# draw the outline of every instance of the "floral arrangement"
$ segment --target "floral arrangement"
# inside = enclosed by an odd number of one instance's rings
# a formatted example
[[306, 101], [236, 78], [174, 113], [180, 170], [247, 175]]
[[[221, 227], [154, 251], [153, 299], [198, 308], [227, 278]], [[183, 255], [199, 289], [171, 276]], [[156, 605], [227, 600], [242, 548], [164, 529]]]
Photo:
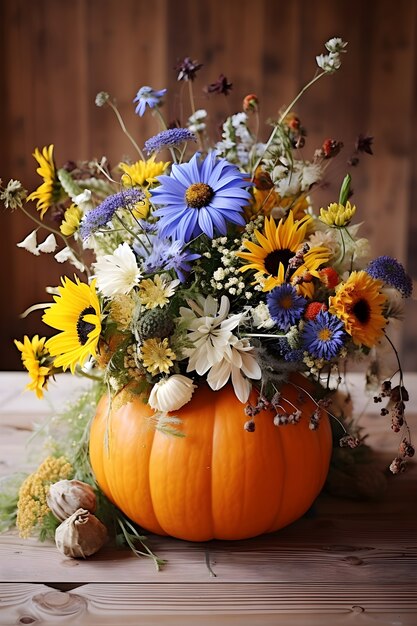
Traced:
[[[328, 139], [306, 160], [302, 154], [306, 133], [293, 109], [300, 96], [318, 80], [339, 70], [347, 44], [337, 37], [326, 42], [326, 52], [317, 57], [317, 74], [271, 124], [270, 136], [263, 142], [258, 136], [259, 101], [253, 93], [243, 99], [243, 110], [227, 118], [216, 141], [209, 139], [208, 112], [194, 107], [193, 87], [202, 65], [189, 57], [177, 64], [178, 80], [188, 83], [191, 115], [182, 126], [168, 124], [162, 113], [167, 90], [142, 86], [134, 99], [137, 116], [154, 114], [163, 129], [140, 148], [127, 129], [110, 94], [98, 93], [95, 104], [111, 107], [137, 153], [136, 160], [122, 162], [111, 170], [106, 159], [56, 166], [52, 145], [34, 151], [42, 184], [28, 196], [21, 183], [12, 179], [0, 194], [7, 207], [23, 209], [36, 223], [36, 228], [18, 245], [35, 255], [51, 253], [59, 263], [68, 262], [76, 269], [52, 290], [53, 302], [43, 303], [43, 322], [57, 332], [48, 339], [38, 335], [15, 342], [30, 377], [28, 387], [41, 399], [51, 379], [66, 370], [100, 380], [113, 398], [123, 389], [142, 396], [154, 410], [159, 427], [168, 424], [167, 417], [190, 401], [196, 388], [203, 383], [216, 391], [230, 382], [239, 401], [247, 404], [252, 387], [258, 390], [258, 403], [246, 405], [247, 422], [241, 426], [252, 432], [256, 426], [256, 416], [265, 406], [274, 407], [276, 427], [299, 421], [300, 410], [285, 411], [280, 402], [280, 388], [291, 372], [301, 372], [329, 392], [337, 388], [349, 361], [369, 359], [367, 382], [375, 382], [375, 350], [384, 342], [393, 346], [398, 363], [397, 384], [386, 378], [375, 396], [375, 401], [388, 400], [381, 413], [390, 416], [393, 430], [400, 433], [399, 453], [390, 465], [393, 473], [399, 472], [414, 452], [404, 414], [408, 397], [398, 356], [387, 332], [389, 320], [401, 317], [403, 300], [412, 294], [412, 281], [399, 261], [386, 256], [370, 259], [369, 242], [359, 234], [360, 224], [351, 224], [357, 210], [351, 200], [350, 175], [345, 176], [336, 202], [315, 211], [309, 193], [321, 181], [328, 166], [342, 148], [340, 141]], [[222, 75], [205, 89], [208, 94], [227, 95], [233, 85]], [[352, 164], [356, 164], [362, 153], [372, 154], [372, 137], [359, 136]], [[341, 443], [353, 447], [360, 437], [344, 433]], [[311, 416], [310, 429], [318, 427], [318, 411]], [[26, 200], [37, 203], [35, 216], [26, 206]], [[317, 404], [331, 412], [325, 396]], [[37, 242], [41, 231], [50, 231], [41, 244]]]

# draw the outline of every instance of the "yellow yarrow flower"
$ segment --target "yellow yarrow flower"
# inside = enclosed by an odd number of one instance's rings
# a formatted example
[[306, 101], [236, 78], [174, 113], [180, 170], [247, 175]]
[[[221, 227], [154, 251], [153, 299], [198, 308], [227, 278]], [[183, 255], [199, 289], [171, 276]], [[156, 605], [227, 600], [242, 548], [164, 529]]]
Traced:
[[122, 182], [125, 187], [141, 186], [149, 186], [157, 182], [157, 177], [163, 173], [169, 165], [169, 162], [155, 162], [156, 155], [152, 155], [147, 161], [140, 160], [130, 165], [121, 161], [119, 167], [124, 173], [122, 176]]
[[321, 208], [320, 211], [320, 215], [319, 219], [327, 225], [337, 227], [343, 227], [348, 226], [356, 211], [356, 205], [352, 206], [348, 200], [345, 205], [336, 203], [330, 203], [327, 209]]
[[173, 361], [177, 358], [174, 352], [168, 345], [168, 338], [164, 338], [162, 341], [158, 338], [152, 338], [144, 341], [141, 347], [139, 357], [147, 371], [154, 375], [160, 373], [169, 373], [170, 369], [173, 365]]
[[51, 484], [61, 480], [67, 479], [72, 476], [74, 472], [73, 468], [64, 456], [57, 458], [49, 455], [42, 463], [37, 470], [26, 478], [20, 487], [17, 508], [17, 527], [22, 538], [28, 538], [34, 526], [42, 523], [43, 518], [48, 514], [50, 510], [47, 504], [46, 498]]
[[27, 201], [33, 200], [37, 202], [37, 210], [40, 211], [40, 218], [42, 219], [47, 210], [55, 203], [59, 201], [61, 197], [61, 193], [62, 189], [58, 179], [53, 155], [54, 145], [52, 144], [43, 148], [41, 152], [37, 147], [33, 154], [39, 165], [36, 171], [43, 179], [43, 183], [33, 192], [28, 196]]
[[37, 334], [31, 339], [27, 336], [24, 337], [23, 343], [15, 339], [15, 344], [21, 353], [21, 358], [24, 366], [28, 371], [31, 381], [25, 388], [29, 390], [34, 391], [39, 399], [43, 399], [43, 391], [47, 389], [48, 380], [53, 370], [49, 353], [45, 346], [46, 338], [40, 338]]
[[73, 204], [68, 208], [66, 209], [63, 220], [60, 226], [61, 233], [65, 236], [72, 236], [78, 229], [83, 215], [82, 211], [77, 205]]

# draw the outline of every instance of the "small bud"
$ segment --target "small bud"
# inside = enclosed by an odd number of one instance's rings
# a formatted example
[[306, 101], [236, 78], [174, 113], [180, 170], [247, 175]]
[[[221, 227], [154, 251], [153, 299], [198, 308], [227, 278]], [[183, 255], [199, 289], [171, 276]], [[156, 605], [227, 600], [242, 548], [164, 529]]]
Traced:
[[351, 187], [350, 189], [351, 181], [351, 177], [348, 173], [344, 179], [341, 186], [339, 197], [339, 204], [345, 206], [347, 201], [349, 198], [351, 194]]
[[255, 422], [252, 420], [248, 420], [244, 425], [244, 429], [248, 432], [254, 432], [255, 430]]
[[254, 94], [248, 94], [243, 100], [243, 111], [247, 113], [250, 112], [254, 112], [258, 111], [258, 107], [259, 103], [258, 97]]

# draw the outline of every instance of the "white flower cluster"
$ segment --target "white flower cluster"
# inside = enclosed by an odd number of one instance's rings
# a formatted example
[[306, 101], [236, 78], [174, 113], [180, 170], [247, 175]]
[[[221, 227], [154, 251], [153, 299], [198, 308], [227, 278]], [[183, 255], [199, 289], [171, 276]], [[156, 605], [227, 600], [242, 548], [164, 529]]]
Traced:
[[316, 60], [317, 64], [321, 69], [327, 73], [333, 73], [339, 69], [341, 65], [341, 53], [347, 52], [346, 51], [347, 42], [344, 42], [341, 38], [335, 37], [327, 41], [325, 45], [326, 49], [328, 50], [328, 54], [323, 54], [316, 56]]
[[261, 144], [256, 144], [247, 124], [249, 118], [245, 112], [240, 112], [233, 115], [226, 120], [223, 125], [222, 136], [222, 140], [216, 144], [216, 154], [221, 157], [226, 158], [228, 161], [246, 166], [252, 157], [257, 155], [257, 153], [261, 147]]
[[188, 127], [190, 131], [195, 133], [199, 133], [203, 132], [206, 128], [206, 124], [207, 112], [205, 109], [198, 109], [189, 117], [188, 122]]

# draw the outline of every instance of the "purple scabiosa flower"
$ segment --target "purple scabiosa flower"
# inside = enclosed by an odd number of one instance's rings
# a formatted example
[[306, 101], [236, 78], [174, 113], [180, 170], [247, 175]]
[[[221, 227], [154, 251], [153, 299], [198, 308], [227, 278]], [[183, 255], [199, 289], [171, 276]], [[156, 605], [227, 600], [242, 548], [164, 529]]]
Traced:
[[155, 236], [152, 240], [152, 250], [148, 257], [143, 260], [143, 268], [146, 273], [153, 273], [162, 270], [174, 270], [181, 282], [185, 282], [188, 274], [192, 268], [189, 264], [202, 256], [200, 254], [192, 253], [184, 249], [184, 244], [180, 241], [172, 241], [168, 239], [161, 239]]
[[301, 318], [307, 303], [306, 299], [298, 294], [295, 288], [291, 284], [284, 283], [268, 292], [266, 299], [270, 315], [280, 329], [285, 332]]
[[372, 278], [382, 280], [388, 285], [393, 287], [399, 291], [404, 299], [411, 296], [413, 287], [411, 278], [406, 272], [402, 264], [394, 258], [387, 256], [379, 256], [368, 264], [366, 271]]
[[196, 141], [196, 135], [187, 128], [173, 128], [171, 129], [165, 130], [150, 138], [145, 142], [144, 147], [148, 155], [154, 153], [158, 152], [165, 148], [174, 147], [188, 141]]
[[140, 189], [131, 188], [117, 193], [107, 197], [102, 203], [87, 213], [80, 226], [79, 233], [82, 239], [85, 240], [98, 229], [106, 225], [112, 218], [115, 212], [121, 208], [133, 208], [135, 204], [139, 203], [145, 199], [144, 193]]
[[301, 337], [302, 347], [306, 350], [315, 358], [322, 358], [328, 360], [335, 357], [343, 346], [346, 335], [343, 322], [337, 317], [331, 314], [327, 311], [320, 311], [314, 320], [310, 320], [305, 323]]
[[217, 159], [212, 152], [201, 162], [198, 152], [186, 163], [173, 165], [170, 176], [162, 175], [158, 177], [160, 186], [152, 190], [152, 199], [159, 208], [152, 214], [159, 218], [158, 227], [160, 238], [170, 237], [185, 243], [203, 233], [212, 239], [215, 234], [226, 235], [228, 222], [244, 226], [246, 222], [242, 214], [244, 205], [248, 203], [251, 195], [243, 188], [249, 185], [245, 175], [225, 159]]
[[149, 86], [144, 86], [139, 89], [136, 96], [133, 101], [138, 103], [135, 109], [135, 111], [139, 116], [143, 116], [145, 112], [146, 106], [153, 108], [159, 105], [161, 101], [167, 90], [168, 89], [156, 90], [153, 89]]

